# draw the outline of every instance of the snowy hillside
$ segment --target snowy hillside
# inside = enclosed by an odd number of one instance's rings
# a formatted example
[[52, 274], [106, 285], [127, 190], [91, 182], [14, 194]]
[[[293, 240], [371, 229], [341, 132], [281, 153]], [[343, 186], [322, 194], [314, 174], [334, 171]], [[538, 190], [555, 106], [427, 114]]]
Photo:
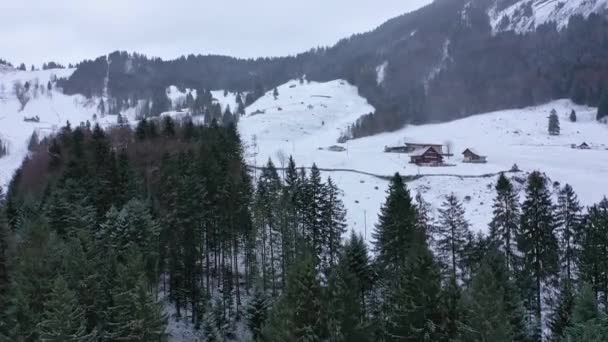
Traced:
[[[242, 118], [239, 125], [243, 139], [246, 143], [250, 163], [261, 166], [271, 157], [277, 166], [281, 166], [280, 155], [293, 155], [298, 166], [309, 166], [315, 163], [322, 169], [335, 169], [325, 171], [323, 176], [331, 176], [345, 193], [344, 202], [349, 212], [348, 219], [349, 226], [369, 236], [384, 198], [388, 181], [378, 176], [389, 176], [399, 171], [402, 175], [423, 176], [408, 184], [413, 193], [418, 191], [437, 209], [445, 195], [454, 192], [466, 203], [467, 215], [475, 230], [484, 231], [491, 217], [491, 204], [494, 193], [493, 186], [498, 172], [510, 170], [515, 162], [524, 173], [509, 174], [522, 180], [532, 170], [542, 170], [554, 181], [571, 184], [578, 193], [583, 203], [587, 205], [600, 200], [608, 186], [608, 126], [596, 123], [594, 108], [577, 106], [564, 99], [537, 107], [484, 114], [448, 123], [406, 127], [399, 131], [351, 141], [345, 144], [337, 144], [337, 140], [344, 128], [363, 114], [372, 111], [371, 106], [357, 94], [356, 88], [343, 81], [299, 85], [296, 81], [279, 87], [279, 96], [276, 101], [270, 92], [247, 109], [247, 117]], [[384, 147], [400, 145], [406, 141], [445, 144], [450, 143], [455, 156], [447, 160], [449, 167], [419, 167], [409, 163], [409, 157], [405, 154], [383, 153]], [[488, 164], [463, 164], [461, 152], [467, 148], [473, 148], [488, 156]], [[560, 136], [549, 136], [547, 132], [547, 117], [553, 108], [558, 112], [562, 127]], [[591, 150], [573, 149], [570, 144], [591, 144]], [[567, 119], [572, 109], [578, 113], [578, 122], [572, 123]], [[341, 146], [346, 150], [338, 153], [327, 148], [333, 145]], [[366, 172], [374, 175], [360, 174], [352, 171]]]
[[495, 32], [513, 30], [520, 33], [532, 30], [541, 25], [552, 21], [555, 22], [560, 29], [567, 26], [570, 17], [574, 15], [581, 15], [586, 17], [593, 13], [605, 13], [608, 9], [608, 0], [522, 0], [503, 10], [499, 11], [494, 8], [489, 12], [492, 26]]
[[[94, 122], [93, 116], [97, 111], [97, 103], [82, 96], [66, 96], [56, 89], [53, 80], [71, 75], [74, 69], [54, 69], [50, 70], [30, 71], [5, 70], [0, 72], [0, 138], [8, 147], [9, 155], [0, 158], [0, 185], [4, 186], [9, 182], [15, 169], [19, 167], [23, 159], [27, 154], [27, 146], [32, 133], [36, 130], [41, 137], [55, 131], [69, 120], [72, 125], [77, 125], [88, 120]], [[20, 84], [25, 90], [25, 84], [29, 83], [29, 90], [23, 95], [28, 99], [23, 109], [20, 101], [15, 94], [15, 83]], [[116, 116], [107, 116], [99, 119], [100, 124], [105, 125], [116, 122]], [[39, 122], [25, 122], [24, 118], [34, 118], [39, 117]], [[50, 80], [53, 90], [48, 91], [48, 84]]]

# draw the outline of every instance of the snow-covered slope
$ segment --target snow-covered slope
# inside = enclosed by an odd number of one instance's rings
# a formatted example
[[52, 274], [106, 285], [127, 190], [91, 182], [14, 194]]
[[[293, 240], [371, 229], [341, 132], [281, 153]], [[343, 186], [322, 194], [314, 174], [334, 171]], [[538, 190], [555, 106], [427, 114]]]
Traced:
[[606, 13], [608, 9], [608, 0], [522, 0], [502, 10], [498, 10], [494, 8], [489, 11], [492, 26], [495, 32], [513, 30], [517, 32], [524, 32], [532, 30], [541, 25], [550, 22], [555, 22], [560, 29], [566, 26], [571, 16], [576, 15], [581, 15], [586, 17], [593, 13]]
[[[0, 71], [0, 139], [8, 145], [9, 155], [0, 158], [0, 186], [6, 185], [27, 154], [27, 145], [32, 134], [35, 130], [42, 136], [56, 130], [68, 121], [73, 125], [77, 125], [88, 120], [94, 122], [93, 116], [97, 111], [97, 103], [78, 95], [74, 96], [66, 96], [53, 87], [50, 93], [47, 89], [48, 82], [55, 79], [70, 76], [74, 69], [60, 69], [33, 71], [6, 70]], [[29, 100], [21, 111], [21, 104], [14, 93], [14, 85], [17, 81], [24, 86], [27, 81], [30, 85], [30, 89], [27, 93]], [[116, 122], [116, 116], [98, 117], [100, 124], [105, 125]], [[40, 120], [39, 122], [25, 122], [24, 118], [30, 118], [38, 116]]]
[[[345, 168], [387, 177], [399, 171], [402, 175], [423, 176], [408, 184], [413, 193], [419, 191], [435, 208], [439, 207], [445, 195], [454, 192], [465, 202], [467, 217], [476, 231], [485, 231], [491, 216], [491, 205], [497, 173], [509, 170], [516, 163], [524, 173], [510, 174], [518, 180], [525, 179], [526, 171], [543, 170], [553, 181], [572, 184], [584, 205], [589, 205], [599, 200], [608, 190], [608, 126], [595, 122], [595, 109], [575, 105], [566, 100], [556, 101], [542, 106], [483, 114], [448, 123], [406, 127], [400, 131], [359, 139], [341, 145], [336, 142], [344, 128], [363, 114], [371, 111], [372, 107], [357, 94], [356, 88], [343, 81], [303, 84], [293, 81], [279, 87], [279, 96], [276, 101], [270, 92], [251, 106], [239, 124], [241, 135], [247, 146], [249, 161], [261, 167], [269, 157], [281, 167], [280, 155], [293, 155], [298, 165], [309, 166], [315, 163], [322, 169], [342, 169], [338, 171], [324, 171], [324, 176], [331, 176], [344, 192], [344, 202], [349, 212], [348, 219], [349, 226], [369, 237], [381, 205], [385, 198], [386, 180], [375, 176], [341, 170]], [[384, 147], [402, 144], [406, 141], [445, 144], [449, 141], [455, 156], [446, 161], [454, 166], [446, 167], [419, 167], [409, 163], [408, 155], [384, 153]], [[465, 148], [473, 148], [488, 156], [488, 164], [463, 164], [461, 153]], [[547, 117], [553, 108], [558, 112], [561, 122], [561, 136], [549, 136], [547, 132]], [[572, 149], [571, 145], [586, 142], [592, 146], [591, 150]], [[576, 110], [579, 122], [573, 123], [567, 119], [572, 109]], [[342, 146], [346, 151], [337, 153], [326, 148], [333, 145]], [[516, 182], [520, 188], [524, 185]]]

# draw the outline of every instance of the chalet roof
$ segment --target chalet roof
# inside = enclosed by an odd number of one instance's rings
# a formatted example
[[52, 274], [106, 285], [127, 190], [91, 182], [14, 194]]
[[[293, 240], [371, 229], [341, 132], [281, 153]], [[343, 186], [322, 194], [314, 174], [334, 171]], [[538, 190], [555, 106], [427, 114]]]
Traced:
[[464, 150], [462, 154], [464, 154], [468, 151], [473, 154], [479, 157], [484, 157], [486, 156], [480, 153], [476, 150], [472, 148], [468, 148]]
[[441, 153], [440, 152], [436, 150], [434, 146], [424, 146], [426, 147], [419, 148], [410, 153], [410, 156], [413, 157], [419, 157], [427, 153], [431, 149], [437, 153]]
[[405, 142], [405, 145], [425, 146], [424, 147], [430, 146], [428, 147], [432, 146], [436, 147], [439, 146], [443, 146], [442, 144], [434, 143], [428, 143], [410, 142]]

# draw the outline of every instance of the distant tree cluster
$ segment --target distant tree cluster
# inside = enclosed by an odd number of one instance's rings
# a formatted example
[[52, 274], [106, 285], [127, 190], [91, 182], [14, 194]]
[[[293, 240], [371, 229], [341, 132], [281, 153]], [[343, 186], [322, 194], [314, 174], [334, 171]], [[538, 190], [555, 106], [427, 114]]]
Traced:
[[42, 68], [42, 70], [59, 69], [65, 69], [65, 66], [62, 65], [58, 63], [51, 61], [47, 63], [43, 63]]

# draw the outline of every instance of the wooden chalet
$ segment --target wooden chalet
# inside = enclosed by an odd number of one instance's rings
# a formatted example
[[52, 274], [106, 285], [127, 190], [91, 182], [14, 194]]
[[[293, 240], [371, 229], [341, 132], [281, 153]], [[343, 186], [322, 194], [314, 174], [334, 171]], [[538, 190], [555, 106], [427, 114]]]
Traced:
[[443, 164], [443, 153], [434, 146], [427, 146], [417, 149], [410, 153], [411, 163], [416, 164], [422, 166], [438, 166]]
[[463, 162], [466, 163], [486, 163], [487, 161], [487, 157], [479, 153], [471, 148], [468, 148], [462, 153], [464, 157]]

